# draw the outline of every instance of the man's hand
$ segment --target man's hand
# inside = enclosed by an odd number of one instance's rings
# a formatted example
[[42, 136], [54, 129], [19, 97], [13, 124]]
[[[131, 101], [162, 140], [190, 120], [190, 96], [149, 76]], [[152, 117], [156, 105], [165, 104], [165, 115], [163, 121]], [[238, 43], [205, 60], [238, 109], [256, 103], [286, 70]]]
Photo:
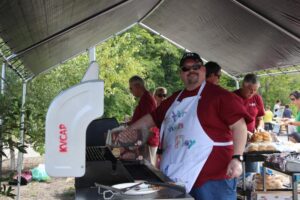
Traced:
[[257, 127], [257, 132], [261, 132], [265, 131], [263, 127]]
[[232, 159], [229, 164], [227, 168], [227, 172], [226, 175], [230, 178], [235, 178], [239, 177], [242, 173], [242, 164], [239, 160], [235, 159]]
[[248, 138], [251, 138], [252, 137], [254, 133], [253, 133], [249, 131], [247, 131]]

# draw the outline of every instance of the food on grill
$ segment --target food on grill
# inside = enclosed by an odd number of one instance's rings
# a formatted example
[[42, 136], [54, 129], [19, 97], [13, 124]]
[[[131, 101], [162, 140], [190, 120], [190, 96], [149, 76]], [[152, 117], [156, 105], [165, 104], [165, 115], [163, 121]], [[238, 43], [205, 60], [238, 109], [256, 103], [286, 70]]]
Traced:
[[112, 154], [117, 158], [119, 158], [121, 154], [121, 152], [120, 148], [113, 148], [112, 150]]
[[[266, 186], [267, 189], [280, 189], [284, 188], [284, 184], [288, 184], [289, 180], [288, 177], [282, 176], [284, 175], [280, 175], [276, 174], [278, 175], [267, 175], [265, 176]], [[254, 178], [255, 186], [256, 189], [258, 190], [262, 190], [263, 188], [263, 176], [262, 178], [261, 174], [256, 174]]]
[[133, 147], [120, 147], [114, 148], [112, 149], [112, 153], [115, 157], [120, 159], [123, 160], [144, 160], [142, 159], [146, 157], [146, 152], [144, 147], [142, 146], [137, 146]]
[[259, 149], [259, 145], [255, 144], [250, 144], [248, 148], [248, 152], [258, 151]]
[[262, 142], [263, 141], [263, 137], [262, 136], [257, 134], [253, 134], [253, 136], [251, 138], [251, 142]]
[[247, 148], [247, 152], [263, 151], [278, 151], [278, 150], [275, 144], [273, 143], [249, 143]]
[[265, 147], [266, 151], [276, 151], [276, 147], [274, 145], [270, 144]]
[[150, 133], [147, 129], [137, 130], [121, 127], [119, 127], [108, 131], [106, 138], [106, 145], [113, 147], [123, 147], [140, 146], [146, 143], [150, 134]]
[[270, 142], [272, 141], [272, 137], [271, 137], [270, 133], [266, 132], [257, 132], [253, 134], [251, 138], [250, 142], [255, 142], [253, 143], [260, 142]]

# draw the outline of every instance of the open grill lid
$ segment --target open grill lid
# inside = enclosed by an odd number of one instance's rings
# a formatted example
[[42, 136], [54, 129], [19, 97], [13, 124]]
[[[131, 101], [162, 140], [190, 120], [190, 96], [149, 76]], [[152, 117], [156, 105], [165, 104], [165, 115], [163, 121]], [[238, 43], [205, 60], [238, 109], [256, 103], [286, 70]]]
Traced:
[[85, 157], [86, 145], [85, 141], [86, 139], [86, 131], [88, 126], [94, 119], [103, 115], [104, 107], [104, 82], [96, 79], [99, 75], [93, 73], [89, 73], [89, 71], [97, 72], [98, 66], [96, 62], [92, 62], [87, 71], [82, 82], [60, 93], [52, 102], [48, 110], [46, 118], [46, 152], [45, 161], [47, 173], [52, 176], [63, 177], [79, 177], [85, 175], [85, 165], [86, 161]]

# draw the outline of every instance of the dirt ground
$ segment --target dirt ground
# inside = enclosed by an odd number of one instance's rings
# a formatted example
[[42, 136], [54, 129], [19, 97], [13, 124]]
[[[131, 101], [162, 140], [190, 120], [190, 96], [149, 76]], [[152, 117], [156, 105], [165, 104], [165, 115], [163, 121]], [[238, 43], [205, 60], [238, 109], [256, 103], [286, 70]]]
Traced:
[[[20, 200], [70, 200], [74, 199], [75, 195], [74, 182], [74, 178], [52, 178], [46, 182], [40, 182], [32, 181], [27, 185], [21, 186], [20, 195]], [[32, 158], [25, 158], [24, 163], [24, 170], [31, 169], [37, 167], [39, 163], [44, 163], [43, 157], [36, 157]], [[3, 168], [2, 168], [4, 173], [8, 173], [9, 160], [3, 162]], [[13, 198], [6, 197], [0, 195], [0, 200], [10, 200]], [[17, 194], [17, 188], [13, 186], [14, 190], [13, 193]]]

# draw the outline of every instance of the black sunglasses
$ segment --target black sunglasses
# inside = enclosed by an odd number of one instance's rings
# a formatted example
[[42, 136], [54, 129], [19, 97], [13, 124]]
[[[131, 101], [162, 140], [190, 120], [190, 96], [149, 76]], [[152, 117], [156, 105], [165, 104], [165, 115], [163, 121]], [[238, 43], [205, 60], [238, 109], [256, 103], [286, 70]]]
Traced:
[[181, 67], [181, 71], [186, 72], [190, 71], [191, 70], [199, 70], [200, 69], [202, 65], [199, 63], [195, 63], [197, 64], [194, 64], [190, 66], [183, 66]]
[[165, 94], [157, 94], [156, 96], [160, 97], [161, 98], [168, 96]]
[[297, 99], [293, 98], [290, 98], [291, 101], [295, 101]]

